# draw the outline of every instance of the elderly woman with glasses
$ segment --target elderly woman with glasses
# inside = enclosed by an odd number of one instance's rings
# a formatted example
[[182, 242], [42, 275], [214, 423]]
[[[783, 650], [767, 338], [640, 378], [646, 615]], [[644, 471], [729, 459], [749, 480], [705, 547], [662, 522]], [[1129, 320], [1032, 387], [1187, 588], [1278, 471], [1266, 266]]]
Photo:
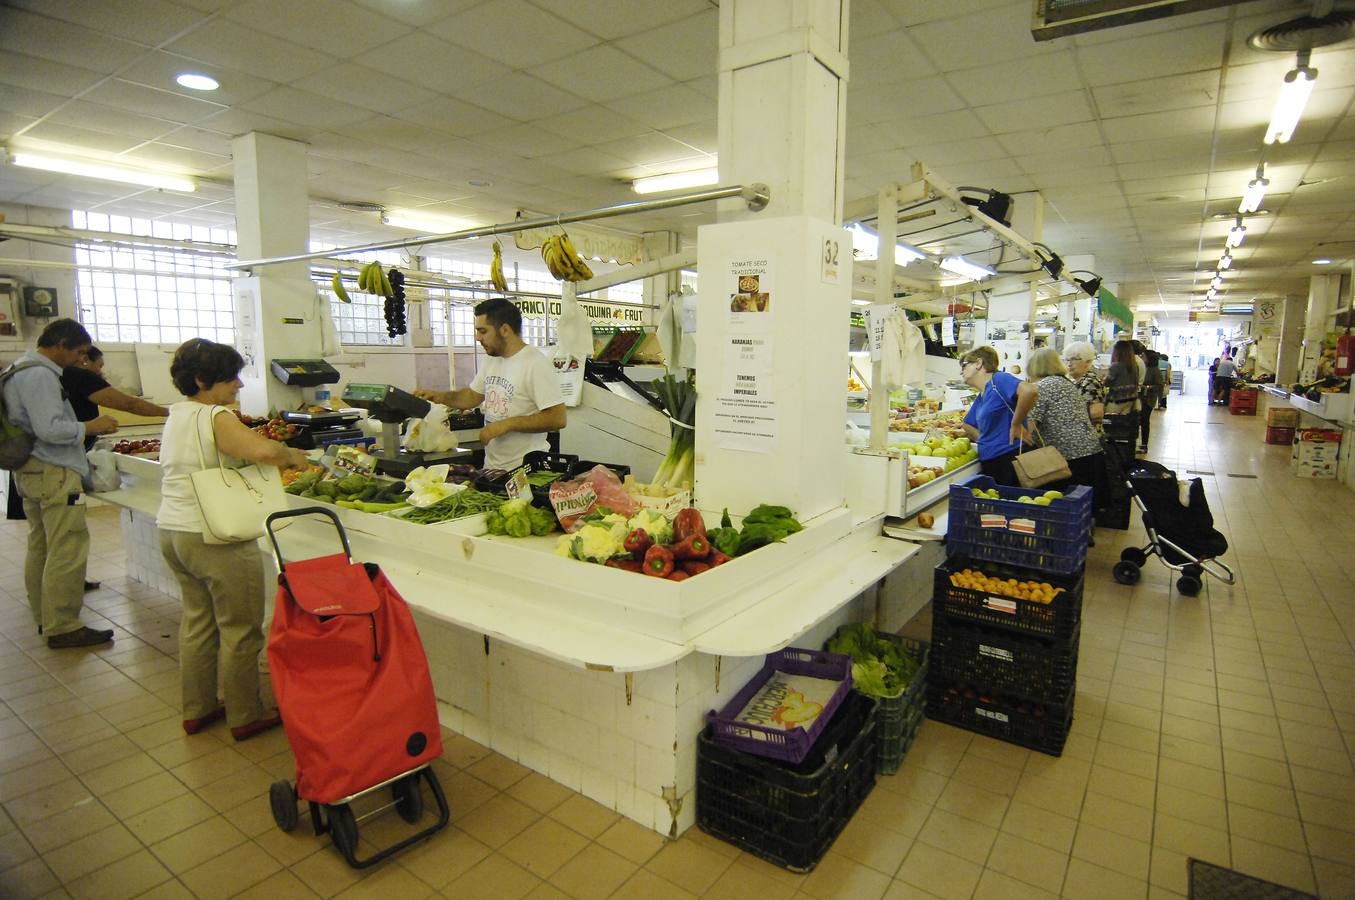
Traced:
[[1030, 381], [1024, 386], [1032, 389], [1019, 394], [1015, 413], [1016, 421], [1024, 422], [1028, 414], [1042, 444], [1055, 447], [1065, 459], [1072, 474], [1066, 482], [1048, 486], [1062, 491], [1079, 484], [1091, 487], [1095, 506], [1098, 476], [1106, 470], [1103, 449], [1090, 420], [1082, 394], [1072, 381], [1057, 351], [1045, 346], [1034, 351], [1026, 363]]
[[1087, 407], [1089, 417], [1098, 435], [1103, 432], [1102, 426], [1108, 389], [1106, 385], [1093, 371], [1093, 365], [1096, 354], [1095, 349], [1088, 341], [1072, 342], [1064, 348], [1063, 357], [1069, 377], [1081, 393]]
[[1012, 424], [1020, 392], [1035, 390], [1032, 386], [1005, 372], [998, 371], [999, 361], [997, 353], [991, 346], [980, 346], [961, 358], [961, 374], [965, 383], [980, 393], [965, 415], [963, 423], [964, 432], [977, 444], [981, 472], [991, 477], [999, 484], [1019, 485], [1012, 462], [1022, 447], [1021, 441], [1011, 434], [1021, 431]]

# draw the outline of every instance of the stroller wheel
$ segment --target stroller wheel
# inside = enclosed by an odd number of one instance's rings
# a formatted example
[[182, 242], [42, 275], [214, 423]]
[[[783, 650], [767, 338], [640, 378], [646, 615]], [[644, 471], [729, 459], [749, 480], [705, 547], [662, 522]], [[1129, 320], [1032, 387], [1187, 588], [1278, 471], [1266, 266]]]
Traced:
[[347, 804], [327, 806], [329, 826], [334, 844], [341, 854], [351, 863], [355, 856], [358, 843], [358, 828], [356, 819], [351, 809]]
[[1198, 582], [1202, 581], [1203, 573], [1203, 569], [1200, 565], [1194, 564], [1188, 564], [1182, 568], [1182, 575], [1194, 579]]
[[299, 819], [295, 792], [290, 782], [283, 780], [272, 783], [269, 790], [271, 810], [276, 824], [283, 832], [291, 832], [296, 826]]
[[405, 822], [416, 823], [423, 814], [424, 803], [420, 783], [420, 775], [416, 773], [398, 781], [392, 786], [392, 791], [398, 813]]
[[1199, 578], [1189, 575], [1182, 575], [1177, 581], [1177, 588], [1180, 593], [1185, 596], [1197, 596], [1202, 587], [1202, 583]]
[[1117, 583], [1125, 585], [1133, 585], [1139, 582], [1141, 573], [1139, 567], [1131, 562], [1123, 560], [1115, 564], [1112, 571], [1113, 577]]
[[1147, 559], [1147, 554], [1141, 549], [1133, 547], [1123, 549], [1119, 559], [1125, 562], [1130, 563], [1137, 568], [1143, 566]]

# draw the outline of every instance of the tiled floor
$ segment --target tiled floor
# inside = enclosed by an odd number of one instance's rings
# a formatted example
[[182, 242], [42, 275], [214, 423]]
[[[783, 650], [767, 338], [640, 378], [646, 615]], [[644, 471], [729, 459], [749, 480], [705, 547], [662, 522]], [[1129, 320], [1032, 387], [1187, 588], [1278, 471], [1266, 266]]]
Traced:
[[[118, 518], [106, 509], [90, 515], [97, 550], [90, 571], [105, 587], [88, 598], [87, 621], [117, 627], [117, 643], [94, 651], [48, 651], [35, 633], [21, 591], [25, 524], [0, 524], [0, 708], [0, 897], [489, 897], [962, 897], [1174, 897], [1186, 894], [1186, 858], [1196, 856], [1329, 897], [1355, 897], [1355, 687], [1354, 492], [1330, 482], [1302, 482], [1288, 474], [1288, 448], [1263, 445], [1264, 418], [1234, 417], [1203, 405], [1193, 373], [1194, 396], [1173, 396], [1168, 412], [1155, 414], [1152, 458], [1201, 473], [1241, 581], [1231, 589], [1212, 582], [1196, 600], [1177, 596], [1165, 568], [1151, 564], [1135, 589], [1114, 585], [1108, 572], [1124, 543], [1140, 534], [1102, 531], [1088, 569], [1076, 720], [1062, 758], [1053, 758], [927, 722], [898, 775], [884, 777], [822, 863], [806, 877], [777, 869], [695, 831], [670, 842], [464, 738], [451, 735], [437, 768], [454, 806], [454, 825], [428, 843], [366, 873], [354, 871], [304, 826], [288, 836], [272, 825], [266, 785], [292, 773], [292, 759], [281, 731], [235, 745], [222, 725], [190, 738], [178, 726], [174, 603], [122, 576]], [[407, 825], [389, 815], [363, 827], [379, 843]]]

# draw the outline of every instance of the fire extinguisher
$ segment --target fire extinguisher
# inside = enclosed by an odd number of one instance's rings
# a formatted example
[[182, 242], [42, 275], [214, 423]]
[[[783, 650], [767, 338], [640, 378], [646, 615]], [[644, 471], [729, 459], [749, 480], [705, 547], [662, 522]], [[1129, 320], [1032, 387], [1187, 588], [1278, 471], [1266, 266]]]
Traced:
[[1351, 329], [1347, 328], [1345, 333], [1337, 338], [1336, 357], [1333, 371], [1337, 376], [1349, 376], [1355, 373], [1355, 336], [1350, 333]]

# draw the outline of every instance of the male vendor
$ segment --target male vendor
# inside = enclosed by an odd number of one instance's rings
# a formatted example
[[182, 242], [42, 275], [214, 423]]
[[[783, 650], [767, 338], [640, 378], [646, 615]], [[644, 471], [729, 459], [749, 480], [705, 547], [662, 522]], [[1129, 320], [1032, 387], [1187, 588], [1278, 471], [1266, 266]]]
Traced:
[[478, 437], [485, 448], [485, 468], [511, 470], [521, 467], [525, 453], [548, 450], [545, 433], [563, 429], [566, 425], [566, 411], [553, 364], [536, 348], [525, 344], [521, 337], [521, 312], [514, 304], [504, 298], [493, 298], [474, 306], [476, 338], [488, 357], [480, 367], [469, 387], [447, 392], [420, 389], [415, 391], [416, 396], [457, 409], [481, 408], [486, 423]]

